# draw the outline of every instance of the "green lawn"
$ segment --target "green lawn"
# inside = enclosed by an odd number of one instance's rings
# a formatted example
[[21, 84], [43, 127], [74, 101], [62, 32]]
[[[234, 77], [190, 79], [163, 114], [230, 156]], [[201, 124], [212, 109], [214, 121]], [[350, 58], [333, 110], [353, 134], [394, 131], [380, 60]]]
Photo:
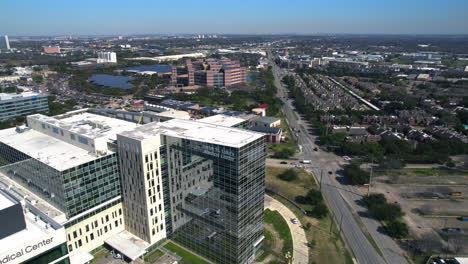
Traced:
[[276, 244], [276, 242], [273, 234], [269, 231], [265, 229], [264, 230], [264, 238], [262, 247], [263, 251], [263, 252], [256, 260], [257, 262], [261, 262], [263, 261], [270, 255], [274, 248]]
[[[272, 196], [276, 199], [281, 202], [291, 210], [298, 218], [303, 225], [309, 223], [313, 226], [305, 231], [308, 242], [313, 245], [309, 251], [309, 263], [326, 263], [349, 264], [353, 263], [352, 258], [334, 224], [332, 228], [330, 228], [331, 222], [330, 215], [322, 219], [318, 219], [304, 215], [301, 211], [286, 200], [278, 196]], [[266, 184], [269, 188], [273, 188], [287, 198], [294, 201], [295, 197], [299, 195], [305, 195], [310, 189], [319, 189], [312, 175], [302, 169], [296, 169], [299, 174], [299, 178], [291, 182], [287, 182], [280, 180], [277, 176], [288, 169], [267, 167], [266, 174]], [[303, 209], [310, 210], [313, 206], [301, 205]], [[330, 229], [332, 230], [330, 235]]]
[[389, 175], [412, 176], [417, 176], [421, 177], [428, 176], [468, 176], [468, 171], [464, 170], [451, 169], [443, 168], [438, 168], [434, 169], [430, 168], [416, 168], [412, 169], [400, 169], [380, 171], [379, 170], [378, 175]]
[[273, 225], [273, 226], [275, 230], [278, 234], [280, 238], [283, 242], [283, 247], [282, 251], [284, 255], [288, 252], [293, 252], [293, 244], [291, 232], [286, 221], [281, 215], [279, 212], [266, 209], [264, 215], [264, 219], [266, 223]]
[[175, 253], [182, 258], [184, 262], [191, 264], [210, 264], [210, 263], [201, 258], [197, 256], [185, 249], [171, 242], [166, 243], [163, 247]]
[[[296, 197], [300, 195], [305, 196], [310, 189], [317, 187], [313, 175], [309, 173], [303, 169], [294, 168], [298, 175], [297, 179], [289, 182], [280, 179], [277, 177], [288, 169], [284, 168], [267, 167], [266, 170], [266, 187], [272, 190], [279, 191], [281, 194], [294, 201]], [[307, 210], [311, 210], [313, 208], [306, 205], [302, 207]]]
[[146, 262], [151, 262], [151, 263], [155, 261], [161, 257], [165, 254], [164, 252], [158, 249], [155, 249], [144, 257]]
[[105, 257], [106, 256], [110, 254], [110, 251], [107, 249], [103, 247], [102, 248], [93, 254], [93, 258], [94, 257], [90, 262], [91, 264], [94, 263], [100, 259]]

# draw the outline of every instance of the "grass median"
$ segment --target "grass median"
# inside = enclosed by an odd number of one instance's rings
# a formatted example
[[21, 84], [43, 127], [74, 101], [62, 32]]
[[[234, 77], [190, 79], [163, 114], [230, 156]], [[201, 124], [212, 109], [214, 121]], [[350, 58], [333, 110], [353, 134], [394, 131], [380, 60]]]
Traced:
[[183, 248], [171, 242], [169, 242], [163, 246], [170, 251], [175, 253], [182, 258], [185, 263], [194, 264], [211, 264], [198, 256]]
[[279, 212], [266, 209], [265, 211], [264, 218], [265, 222], [272, 225], [277, 233], [278, 233], [280, 238], [283, 242], [283, 246], [282, 251], [283, 255], [287, 253], [288, 252], [292, 253], [293, 251], [293, 242], [291, 232], [286, 221], [281, 215]]

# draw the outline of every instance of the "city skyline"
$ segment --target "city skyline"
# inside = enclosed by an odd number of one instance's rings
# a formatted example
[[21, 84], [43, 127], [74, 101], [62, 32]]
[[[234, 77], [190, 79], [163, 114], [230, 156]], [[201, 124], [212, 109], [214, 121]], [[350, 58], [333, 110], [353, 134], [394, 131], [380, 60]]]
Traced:
[[406, 2], [400, 0], [389, 3], [376, 3], [370, 0], [360, 1], [347, 1], [333, 0], [326, 3], [299, 0], [286, 4], [281, 1], [257, 1], [253, 3], [240, 2], [234, 3], [221, 3], [209, 0], [195, 3], [183, 1], [177, 5], [166, 3], [157, 3], [140, 0], [135, 2], [119, 1], [101, 1], [97, 3], [85, 1], [80, 6], [49, 0], [39, 2], [25, 1], [20, 4], [11, 2], [3, 3], [3, 14], [0, 18], [0, 34], [15, 36], [85, 35], [172, 34], [196, 34], [200, 33], [217, 34], [385, 34], [468, 34], [468, 18], [462, 12], [468, 9], [467, 1], [453, 0], [444, 2], [415, 0]]

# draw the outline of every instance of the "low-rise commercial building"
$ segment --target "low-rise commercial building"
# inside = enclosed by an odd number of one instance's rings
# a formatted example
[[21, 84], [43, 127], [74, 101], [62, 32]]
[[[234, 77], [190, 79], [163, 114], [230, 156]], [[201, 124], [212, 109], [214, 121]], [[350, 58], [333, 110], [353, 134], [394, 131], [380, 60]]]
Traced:
[[268, 127], [279, 127], [281, 124], [281, 119], [275, 117], [267, 116], [261, 116], [251, 121], [251, 122], [253, 126]]
[[32, 113], [48, 113], [49, 109], [47, 96], [41, 94], [30, 92], [26, 92], [22, 93], [0, 93], [0, 121], [9, 120], [19, 116], [23, 116]]

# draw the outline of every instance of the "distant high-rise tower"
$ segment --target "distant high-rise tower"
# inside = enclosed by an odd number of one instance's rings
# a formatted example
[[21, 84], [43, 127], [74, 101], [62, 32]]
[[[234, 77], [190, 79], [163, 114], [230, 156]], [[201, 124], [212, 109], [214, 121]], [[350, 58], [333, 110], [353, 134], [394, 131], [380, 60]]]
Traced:
[[5, 36], [0, 36], [0, 50], [5, 49], [9, 50], [10, 49], [9, 40], [7, 35], [3, 35]]
[[115, 52], [98, 52], [98, 56], [97, 63], [117, 63], [117, 57]]

